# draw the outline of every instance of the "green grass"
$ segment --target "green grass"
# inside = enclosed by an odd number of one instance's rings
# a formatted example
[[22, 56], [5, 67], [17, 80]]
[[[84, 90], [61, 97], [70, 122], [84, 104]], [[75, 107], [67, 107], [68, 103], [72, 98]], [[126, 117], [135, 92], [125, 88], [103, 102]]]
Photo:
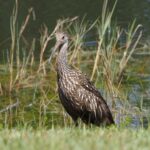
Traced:
[[115, 150], [148, 150], [150, 146], [150, 129], [146, 130], [142, 129], [137, 130], [127, 129], [121, 129], [113, 128], [109, 129], [101, 128], [87, 128], [89, 129], [82, 127], [84, 128], [61, 128], [46, 130], [32, 130], [28, 129], [14, 130], [16, 129], [10, 130], [4, 130], [0, 131], [0, 149], [5, 150], [10, 150], [8, 149], [15, 150], [68, 150], [110, 150], [108, 149]]

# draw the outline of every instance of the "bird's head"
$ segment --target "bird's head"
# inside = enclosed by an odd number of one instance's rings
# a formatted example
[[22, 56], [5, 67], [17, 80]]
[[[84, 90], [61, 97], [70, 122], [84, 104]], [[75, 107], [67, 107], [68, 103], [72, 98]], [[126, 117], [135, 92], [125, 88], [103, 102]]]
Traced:
[[68, 43], [69, 38], [67, 34], [63, 32], [56, 32], [55, 35], [56, 39], [56, 43], [54, 49], [56, 50], [54, 51], [59, 50], [60, 50], [60, 49], [62, 46], [63, 45], [66, 43]]
[[59, 31], [58, 33], [58, 30], [55, 34], [56, 39], [56, 43], [53, 49], [52, 50], [51, 57], [50, 55], [49, 61], [49, 63], [51, 59], [56, 51], [61, 49], [62, 45], [65, 45], [63, 44], [68, 43], [69, 38], [67, 34], [63, 32], [61, 32]]
[[69, 39], [67, 34], [63, 32], [57, 32], [55, 33], [56, 39], [56, 43], [60, 44], [61, 45], [69, 41], [67, 40]]

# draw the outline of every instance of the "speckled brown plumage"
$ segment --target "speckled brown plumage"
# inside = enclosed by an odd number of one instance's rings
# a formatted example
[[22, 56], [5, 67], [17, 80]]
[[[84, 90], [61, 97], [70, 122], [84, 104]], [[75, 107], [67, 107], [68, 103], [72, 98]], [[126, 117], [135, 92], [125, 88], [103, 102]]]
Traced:
[[87, 124], [91, 123], [99, 126], [102, 125], [109, 125], [114, 124], [114, 121], [112, 115], [108, 106], [98, 90], [94, 87], [88, 78], [78, 70], [76, 70], [70, 67], [67, 63], [67, 57], [68, 41], [68, 37], [65, 33], [61, 32], [57, 32], [56, 35], [56, 44], [55, 49], [59, 49], [59, 54], [57, 60], [57, 67], [58, 91], [61, 102], [67, 112], [72, 118], [76, 124], [77, 126], [77, 119], [80, 118], [83, 122]]

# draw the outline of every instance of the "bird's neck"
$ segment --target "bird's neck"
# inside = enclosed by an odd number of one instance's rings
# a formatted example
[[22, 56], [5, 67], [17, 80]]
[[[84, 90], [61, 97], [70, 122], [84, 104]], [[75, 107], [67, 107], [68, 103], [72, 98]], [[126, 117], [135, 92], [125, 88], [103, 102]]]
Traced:
[[67, 63], [67, 56], [68, 42], [65, 43], [61, 46], [59, 54], [57, 60], [57, 69], [59, 74], [64, 74], [62, 73], [66, 71], [70, 68], [69, 67]]

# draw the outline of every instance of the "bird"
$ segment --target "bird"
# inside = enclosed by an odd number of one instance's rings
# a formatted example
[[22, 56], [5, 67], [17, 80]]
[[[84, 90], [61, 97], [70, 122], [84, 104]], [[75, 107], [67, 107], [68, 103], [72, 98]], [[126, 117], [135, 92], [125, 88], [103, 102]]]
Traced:
[[112, 114], [106, 102], [99, 91], [98, 90], [89, 79], [86, 74], [84, 74], [79, 70], [74, 68], [68, 64], [67, 60], [67, 56], [69, 45], [69, 37], [65, 32], [61, 31], [57, 31], [55, 34], [56, 39], [56, 43], [54, 47], [54, 51], [58, 50], [58, 54], [56, 62], [57, 81], [59, 98], [63, 106], [66, 111], [71, 117], [75, 124], [75, 126], [78, 126], [78, 121], [79, 117], [85, 124], [93, 124], [97, 126], [107, 126], [115, 124]]

